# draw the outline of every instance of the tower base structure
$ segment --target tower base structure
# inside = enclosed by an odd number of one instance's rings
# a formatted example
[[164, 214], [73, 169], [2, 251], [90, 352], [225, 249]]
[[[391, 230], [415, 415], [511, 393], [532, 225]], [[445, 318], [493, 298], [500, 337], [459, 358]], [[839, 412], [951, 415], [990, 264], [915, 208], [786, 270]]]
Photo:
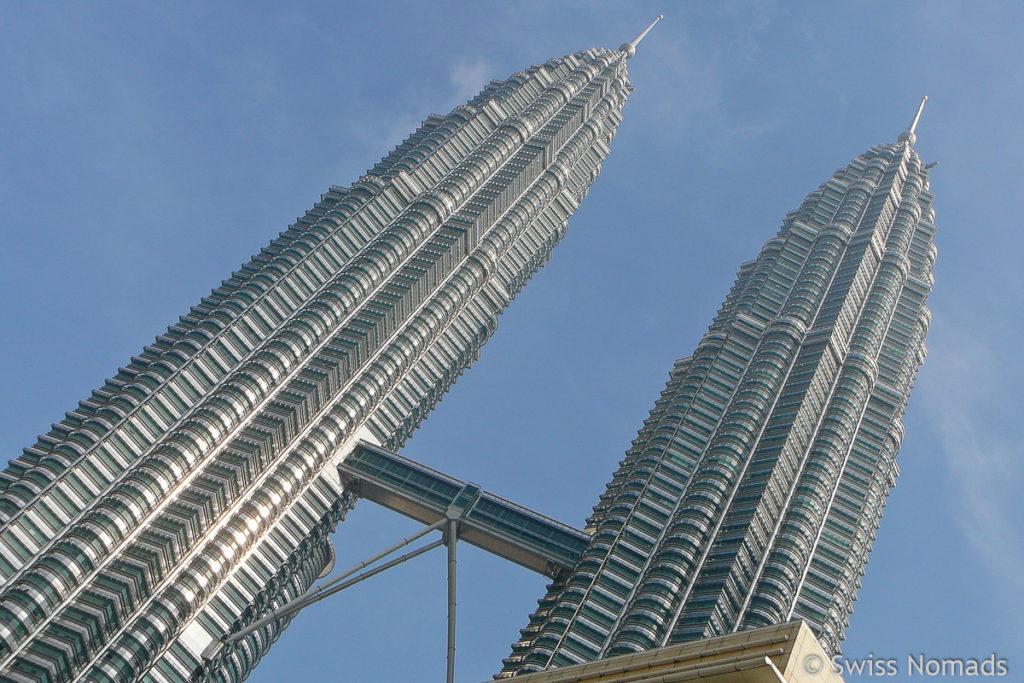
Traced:
[[801, 619], [786, 623], [732, 633], [722, 636], [588, 662], [514, 677], [517, 683], [678, 683], [686, 681], [700, 681], [706, 683], [843, 683], [843, 679], [833, 671], [829, 656], [818, 642], [809, 626]]

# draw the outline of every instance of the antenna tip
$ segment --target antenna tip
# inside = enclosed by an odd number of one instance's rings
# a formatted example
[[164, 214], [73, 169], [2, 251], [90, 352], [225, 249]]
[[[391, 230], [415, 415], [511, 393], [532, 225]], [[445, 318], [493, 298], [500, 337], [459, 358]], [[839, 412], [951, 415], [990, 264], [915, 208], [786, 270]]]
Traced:
[[619, 47], [619, 51], [625, 53], [626, 59], [630, 59], [635, 55], [637, 46], [650, 31], [660, 20], [664, 18], [664, 14], [659, 14], [638, 36], [631, 41], [624, 43]]
[[928, 95], [924, 95], [921, 100], [920, 104], [909, 128], [900, 135], [898, 139], [900, 143], [906, 142], [911, 146], [915, 145], [917, 140], [916, 133], [916, 129], [923, 111], [925, 104], [929, 98]]

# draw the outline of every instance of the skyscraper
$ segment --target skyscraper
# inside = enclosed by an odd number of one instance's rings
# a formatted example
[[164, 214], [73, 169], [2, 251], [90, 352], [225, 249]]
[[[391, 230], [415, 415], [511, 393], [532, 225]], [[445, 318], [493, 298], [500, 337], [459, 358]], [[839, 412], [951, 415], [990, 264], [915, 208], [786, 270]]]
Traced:
[[934, 215], [927, 171], [913, 148], [920, 107], [909, 129], [895, 143], [874, 147], [834, 174], [789, 215], [755, 260], [742, 265], [732, 290], [693, 354], [674, 363], [667, 385], [588, 520], [589, 543], [571, 574], [552, 584], [505, 663], [504, 676], [613, 656], [803, 618], [811, 625], [827, 652], [838, 653], [887, 496], [898, 475], [897, 453], [903, 437], [902, 417], [917, 369], [925, 356], [924, 338], [931, 318], [925, 302], [932, 285]]
[[392, 448], [400, 447], [494, 333], [498, 316], [551, 253], [601, 168], [630, 90], [626, 65], [637, 40], [616, 51], [593, 49], [550, 61], [487, 86], [478, 96], [444, 116], [431, 116], [407, 140], [349, 188], [332, 187], [320, 202], [8, 466], [0, 476], [0, 676], [8, 680], [244, 679], [280, 632], [279, 621], [226, 648], [220, 639], [301, 593], [332, 567], [334, 556], [329, 534], [353, 504], [335, 468], [360, 438]]

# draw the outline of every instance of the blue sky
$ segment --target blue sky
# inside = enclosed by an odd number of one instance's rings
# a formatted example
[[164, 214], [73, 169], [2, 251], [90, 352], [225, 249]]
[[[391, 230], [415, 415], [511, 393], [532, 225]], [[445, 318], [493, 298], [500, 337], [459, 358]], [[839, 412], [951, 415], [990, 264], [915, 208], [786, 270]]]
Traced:
[[[432, 112], [446, 113], [492, 79], [589, 46], [617, 47], [661, 11], [667, 14], [630, 63], [633, 92], [604, 170], [552, 258], [502, 318], [497, 335], [403, 453], [571, 524], [581, 524], [654, 401], [675, 358], [689, 354], [723, 299], [740, 263], [753, 257], [807, 192], [872, 144], [891, 141], [905, 128], [922, 93], [932, 96], [918, 130], [918, 151], [934, 168], [939, 250], [928, 356], [911, 401], [898, 485], [891, 495], [844, 648], [846, 656], [1007, 657], [1013, 678], [1024, 669], [1024, 556], [1021, 400], [1022, 249], [1018, 203], [1024, 193], [1020, 112], [1024, 107], [1024, 6], [1014, 3], [408, 3], [183, 3], [0, 4], [0, 371], [0, 459], [10, 459], [318, 199], [331, 184], [348, 185]], [[250, 680], [442, 680], [444, 668], [444, 556], [437, 550], [305, 611]], [[482, 682], [495, 672], [543, 590], [544, 579], [464, 545], [461, 554], [457, 680]], [[342, 565], [353, 564], [417, 528], [394, 514], [362, 501], [334, 537]]]

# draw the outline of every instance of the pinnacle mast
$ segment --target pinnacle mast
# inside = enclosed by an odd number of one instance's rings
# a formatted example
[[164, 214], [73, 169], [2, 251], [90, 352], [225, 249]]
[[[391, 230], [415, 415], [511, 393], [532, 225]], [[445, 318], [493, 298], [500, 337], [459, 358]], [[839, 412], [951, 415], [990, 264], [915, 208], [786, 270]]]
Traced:
[[929, 98], [927, 95], [923, 96], [923, 97], [911, 124], [908, 131], [912, 134], [915, 134], [917, 126], [923, 111], [925, 104]]
[[637, 46], [658, 22], [665, 17], [663, 14], [659, 14], [644, 30], [631, 41], [624, 43], [620, 46], [619, 51], [626, 53], [626, 59], [630, 59], [635, 55]]
[[929, 98], [926, 94], [922, 99], [910, 126], [907, 130], [900, 134], [898, 141], [900, 143], [907, 142], [912, 147], [915, 145], [917, 140], [915, 132], [924, 108], [925, 104]]

